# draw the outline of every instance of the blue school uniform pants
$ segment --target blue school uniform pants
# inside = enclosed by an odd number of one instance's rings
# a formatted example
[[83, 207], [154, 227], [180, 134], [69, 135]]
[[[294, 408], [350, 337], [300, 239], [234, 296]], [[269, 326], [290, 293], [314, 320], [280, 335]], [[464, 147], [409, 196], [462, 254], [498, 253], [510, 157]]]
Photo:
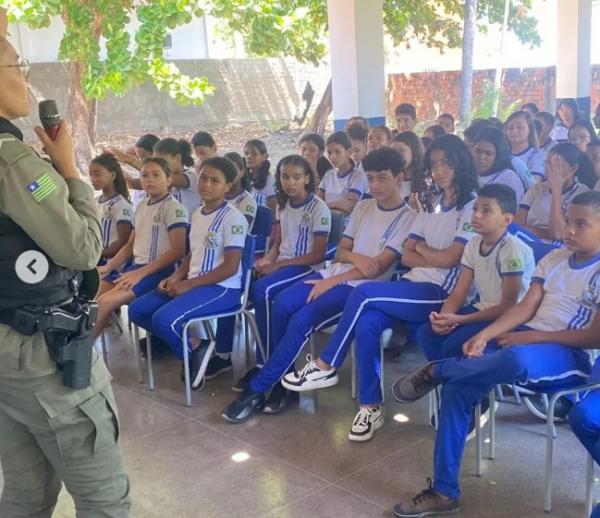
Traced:
[[366, 282], [359, 285], [353, 290], [345, 305], [344, 310], [337, 327], [329, 343], [320, 356], [322, 360], [336, 368], [341, 368], [352, 342], [356, 338], [356, 355], [359, 380], [359, 403], [364, 404], [379, 404], [382, 400], [380, 381], [381, 376], [380, 341], [383, 330], [390, 328], [398, 321], [411, 324], [427, 322], [431, 311], [439, 311], [448, 296], [441, 287], [432, 283], [415, 283], [405, 280], [395, 282]]
[[434, 377], [442, 383], [439, 425], [436, 437], [434, 453], [434, 486], [435, 490], [449, 497], [457, 499], [460, 495], [459, 482], [459, 472], [469, 426], [475, 408], [481, 401], [498, 384], [535, 383], [539, 386], [563, 388], [583, 382], [591, 369], [588, 355], [583, 351], [553, 343], [515, 346], [502, 349], [492, 342], [487, 347], [483, 356], [471, 359], [459, 358], [448, 358], [434, 364]]
[[[417, 340], [428, 361], [436, 361], [446, 358], [463, 356], [463, 344], [489, 325], [492, 321], [482, 321], [457, 327], [454, 331], [445, 335], [434, 332], [430, 322], [422, 325], [417, 332]], [[475, 313], [479, 310], [473, 306], [467, 306], [459, 310], [458, 314], [462, 315]]]
[[250, 383], [251, 390], [262, 393], [267, 391], [287, 373], [293, 370], [293, 366], [296, 358], [315, 330], [331, 326], [340, 318], [345, 303], [354, 287], [342, 283], [332, 288], [308, 304], [305, 303], [313, 286], [304, 282], [313, 279], [323, 279], [319, 273], [314, 273], [282, 291], [276, 296], [272, 306], [272, 334], [273, 351], [265, 365], [253, 378]]
[[[178, 358], [183, 359], [182, 339], [183, 329], [188, 320], [197, 318], [208, 317], [212, 315], [236, 310], [240, 307], [241, 289], [226, 288], [219, 285], [210, 285], [192, 289], [177, 297], [173, 298], [156, 290], [137, 298], [129, 307], [129, 318], [133, 323], [157, 336], [164, 341]], [[217, 325], [217, 341], [224, 341], [229, 333], [234, 332], [227, 326]]]
[[[259, 332], [263, 345], [268, 355], [272, 351], [274, 342], [272, 338], [272, 318], [271, 314], [273, 305], [273, 300], [281, 291], [302, 279], [313, 273], [313, 270], [307, 266], [288, 266], [282, 268], [271, 274], [256, 280], [252, 282], [250, 289], [250, 299], [254, 306], [256, 319]], [[264, 365], [264, 360], [259, 349], [257, 347], [257, 365]], [[224, 353], [231, 352], [231, 349], [227, 350], [224, 344], [219, 344], [218, 353]]]

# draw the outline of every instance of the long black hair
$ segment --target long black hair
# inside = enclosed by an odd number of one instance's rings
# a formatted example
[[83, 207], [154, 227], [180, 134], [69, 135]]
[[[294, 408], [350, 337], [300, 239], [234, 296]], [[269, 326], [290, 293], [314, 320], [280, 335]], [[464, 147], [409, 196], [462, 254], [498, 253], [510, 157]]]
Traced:
[[114, 187], [117, 193], [121, 195], [126, 200], [130, 202], [129, 192], [123, 172], [123, 171], [119, 162], [111, 153], [102, 153], [91, 160], [91, 162], [105, 168], [107, 170], [115, 175], [113, 182]]
[[566, 127], [566, 126], [560, 117], [559, 112], [560, 107], [564, 105], [568, 106], [571, 110], [573, 114], [573, 124], [577, 123], [582, 118], [580, 110], [578, 105], [575, 99], [571, 98], [566, 98], [558, 102], [556, 109], [555, 118], [558, 123]]
[[493, 146], [495, 150], [495, 158], [490, 170], [486, 173], [493, 174], [506, 169], [512, 169], [512, 163], [509, 154], [509, 144], [504, 132], [496, 128], [485, 128], [476, 136], [475, 143], [482, 141], [487, 142]]
[[152, 153], [155, 145], [160, 141], [159, 137], [153, 134], [144, 134], [136, 141], [135, 146], [136, 147], [143, 149], [150, 153]]
[[240, 184], [243, 190], [249, 192], [252, 190], [252, 186], [244, 161], [242, 157], [239, 153], [235, 152], [229, 152], [224, 155], [224, 157], [230, 160], [242, 173]]
[[184, 139], [165, 138], [161, 140], [154, 145], [153, 152], [161, 154], [168, 154], [174, 156], [180, 155], [181, 159], [181, 162], [184, 167], [192, 167], [194, 164], [194, 160], [192, 154], [192, 149], [190, 143]]
[[478, 188], [478, 176], [472, 156], [465, 143], [458, 137], [452, 134], [448, 134], [435, 139], [425, 153], [424, 164], [426, 178], [432, 186], [435, 194], [441, 192], [435, 185], [432, 179], [431, 172], [431, 153], [435, 150], [444, 152], [447, 163], [453, 169], [454, 173], [453, 183], [456, 193], [456, 202], [459, 210], [463, 208], [466, 204], [474, 198], [474, 193]]
[[406, 131], [396, 134], [393, 138], [393, 142], [401, 142], [410, 148], [412, 157], [411, 162], [405, 168], [405, 173], [410, 171], [411, 179], [411, 193], [424, 193], [427, 189], [427, 184], [425, 180], [423, 166], [424, 149], [420, 138], [413, 131]]
[[[264, 189], [267, 183], [268, 178], [270, 174], [270, 160], [265, 160], [257, 171], [251, 172], [246, 165], [245, 167], [248, 175], [251, 180], [253, 187], [258, 190]], [[255, 149], [259, 154], [268, 156], [266, 144], [262, 140], [256, 139], [251, 139], [244, 144], [244, 149], [249, 148]]]
[[309, 193], [313, 193], [316, 188], [316, 183], [315, 174], [309, 162], [303, 157], [296, 154], [292, 154], [281, 159], [277, 165], [275, 177], [275, 187], [278, 203], [280, 208], [283, 209], [288, 201], [288, 197], [284, 191], [282, 186], [281, 179], [282, 168], [287, 165], [298, 166], [304, 170], [304, 174], [309, 177], [309, 183], [305, 186], [305, 190]]
[[595, 175], [593, 165], [588, 156], [584, 153], [574, 144], [567, 142], [556, 144], [548, 153], [548, 158], [553, 154], [559, 155], [571, 166], [577, 166], [577, 171], [575, 172], [575, 176], [578, 182], [585, 185], [590, 189], [594, 189], [595, 184], [598, 180]]

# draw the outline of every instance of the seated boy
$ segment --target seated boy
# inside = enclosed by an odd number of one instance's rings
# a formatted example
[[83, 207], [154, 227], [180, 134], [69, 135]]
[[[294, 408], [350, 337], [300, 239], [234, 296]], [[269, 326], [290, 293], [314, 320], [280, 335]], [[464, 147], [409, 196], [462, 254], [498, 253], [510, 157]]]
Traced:
[[531, 287], [521, 302], [509, 309], [497, 320], [465, 343], [463, 347], [464, 358], [449, 358], [428, 364], [414, 373], [402, 377], [394, 384], [392, 391], [394, 398], [403, 403], [416, 401], [441, 384], [442, 390], [439, 424], [434, 452], [434, 483], [416, 498], [397, 504], [393, 510], [396, 517], [410, 517], [448, 514], [456, 511], [460, 505], [459, 470], [472, 413], [477, 404], [498, 384], [538, 384], [542, 386], [563, 387], [584, 382], [591, 369], [589, 357], [585, 349], [600, 342], [600, 321], [597, 310], [600, 303], [600, 193], [589, 191], [576, 195], [565, 214], [565, 248], [552, 251], [540, 261], [533, 275]]
[[417, 117], [416, 110], [415, 106], [409, 103], [400, 103], [395, 109], [394, 113], [396, 122], [396, 127], [395, 132], [399, 133], [407, 131], [413, 131], [417, 121]]
[[[232, 402], [222, 413], [225, 420], [235, 423], [243, 422], [258, 410], [264, 409], [264, 413], [278, 413], [287, 406], [287, 394], [279, 382], [282, 376], [292, 369], [296, 358], [314, 330], [335, 323], [341, 312], [350, 293], [358, 283], [367, 279], [388, 279], [393, 275], [394, 268], [415, 217], [414, 213], [403, 200], [401, 186], [404, 179], [403, 170], [405, 163], [398, 151], [391, 148], [382, 148], [368, 154], [363, 161], [373, 199], [360, 201], [352, 213], [349, 224], [346, 228], [334, 261], [330, 266], [281, 291], [274, 300], [272, 307], [272, 336], [273, 352], [264, 366], [250, 381], [239, 398]], [[272, 392], [265, 406], [265, 394], [272, 388]]]
[[[429, 322], [418, 329], [418, 341], [429, 361], [461, 355], [464, 342], [486, 327], [521, 299], [526, 293], [535, 264], [533, 253], [530, 247], [518, 238], [506, 232], [513, 219], [517, 209], [516, 193], [508, 186], [500, 184], [489, 184], [481, 189], [474, 204], [471, 226], [478, 235], [466, 245], [461, 262], [462, 268], [457, 284], [440, 311], [431, 313]], [[464, 304], [473, 285], [477, 294], [476, 299], [469, 305]]]

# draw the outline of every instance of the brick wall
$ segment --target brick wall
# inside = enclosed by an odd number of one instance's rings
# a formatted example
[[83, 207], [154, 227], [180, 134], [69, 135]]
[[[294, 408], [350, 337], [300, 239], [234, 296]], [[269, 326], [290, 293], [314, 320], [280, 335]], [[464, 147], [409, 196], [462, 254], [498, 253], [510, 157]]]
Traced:
[[[446, 112], [458, 115], [460, 99], [460, 71], [444, 71], [407, 74], [388, 74], [388, 112], [391, 117], [394, 107], [401, 102], [408, 102], [416, 105], [419, 120], [434, 120], [439, 113]], [[546, 68], [505, 69], [503, 73], [501, 104], [507, 105], [514, 101], [535, 102], [541, 109], [553, 112], [555, 95], [555, 66]], [[477, 100], [482, 97], [486, 82], [493, 83], [495, 70], [475, 70], [473, 88], [473, 107], [477, 106]], [[592, 71], [592, 110], [600, 101], [600, 65], [594, 65]]]

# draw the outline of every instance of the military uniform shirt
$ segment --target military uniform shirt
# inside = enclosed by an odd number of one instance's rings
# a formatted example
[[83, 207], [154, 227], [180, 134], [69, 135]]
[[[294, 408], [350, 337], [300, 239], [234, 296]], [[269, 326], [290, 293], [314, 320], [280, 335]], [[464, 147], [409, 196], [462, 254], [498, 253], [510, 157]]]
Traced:
[[149, 198], [143, 201], [138, 207], [135, 214], [135, 236], [133, 252], [135, 265], [145, 265], [151, 263], [171, 248], [169, 237], [169, 231], [179, 227], [189, 228], [188, 213], [185, 207], [174, 199], [171, 195], [167, 194], [162, 199], [152, 202]]

